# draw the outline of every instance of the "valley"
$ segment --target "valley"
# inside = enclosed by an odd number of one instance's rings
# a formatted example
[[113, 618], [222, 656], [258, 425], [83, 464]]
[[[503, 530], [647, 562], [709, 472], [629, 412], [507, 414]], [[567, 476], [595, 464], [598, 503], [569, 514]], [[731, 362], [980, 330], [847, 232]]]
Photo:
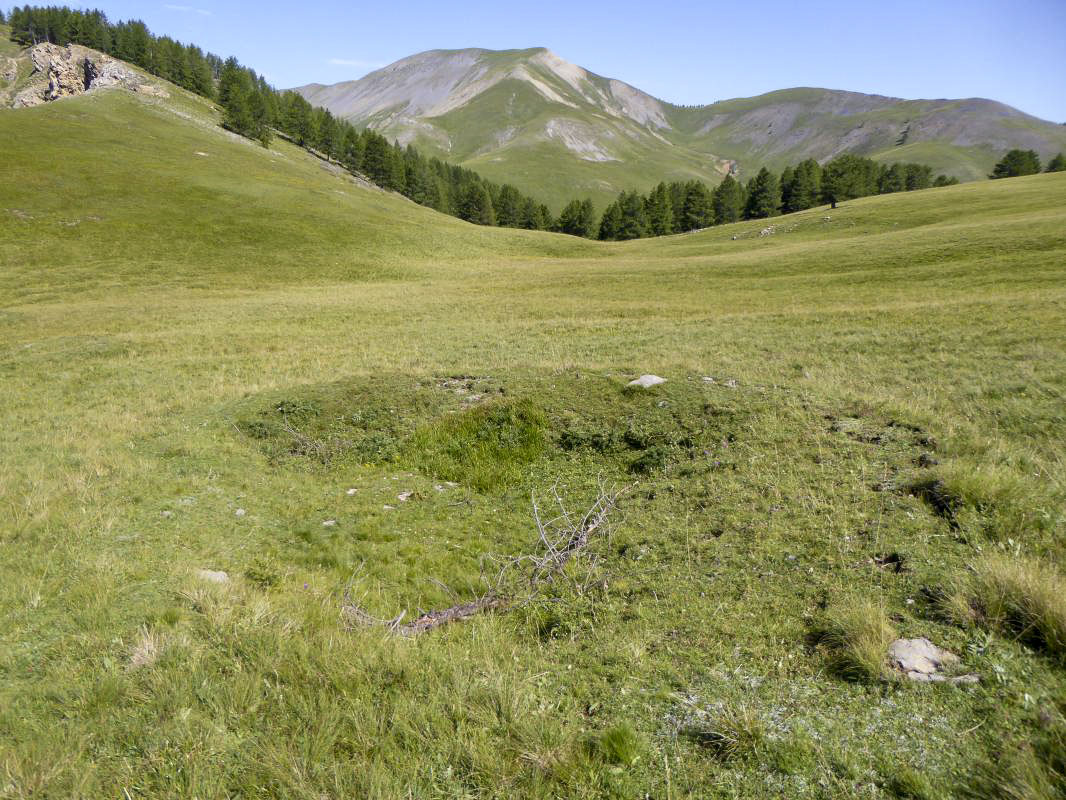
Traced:
[[[466, 223], [371, 184], [277, 135], [265, 145], [223, 129], [219, 106], [168, 81], [137, 72], [139, 92], [112, 85], [0, 115], [0, 797], [18, 798], [359, 797], [378, 798], [889, 798], [1054, 797], [1064, 789], [1066, 610], [1063, 606], [1066, 389], [1066, 173], [1056, 172], [851, 199], [795, 213], [624, 243]], [[899, 640], [925, 639], [956, 656], [915, 679], [894, 659]], [[628, 90], [587, 79], [621, 103], [611, 121], [621, 136], [636, 122]], [[494, 602], [457, 621], [428, 628], [427, 616], [488, 598]], [[581, 531], [554, 570], [560, 547], [545, 531]], [[665, 109], [671, 127], [689, 111]]]

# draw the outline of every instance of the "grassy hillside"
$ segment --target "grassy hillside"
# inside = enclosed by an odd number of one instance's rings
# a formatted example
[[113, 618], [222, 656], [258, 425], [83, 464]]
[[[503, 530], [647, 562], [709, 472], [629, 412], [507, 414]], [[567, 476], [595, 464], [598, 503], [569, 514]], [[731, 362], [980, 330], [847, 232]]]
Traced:
[[[111, 91], [23, 111], [0, 111], [5, 166], [0, 195], [0, 796], [17, 797], [960, 797], [1020, 787], [1049, 798], [1065, 726], [1061, 579], [1031, 566], [1063, 564], [1066, 175], [1045, 175], [873, 198], [778, 219], [772, 236], [747, 223], [679, 237], [615, 244], [470, 226], [352, 182], [284, 143], [268, 151], [222, 133], [202, 103], [176, 91], [166, 104]], [[530, 604], [404, 640], [341, 615], [346, 599], [385, 619], [447, 605], [483, 592], [484, 557], [535, 551], [531, 498], [583, 512], [603, 483], [630, 487], [591, 554]], [[963, 686], [907, 684], [883, 672], [885, 627], [950, 648], [982, 682]], [[995, 598], [1042, 600], [1043, 622], [1018, 632], [1027, 604], [996, 614]], [[668, 378], [661, 388], [635, 393], [624, 384], [645, 371]], [[993, 555], [1028, 569], [1020, 590]], [[226, 571], [222, 585], [201, 578], [201, 569]]]

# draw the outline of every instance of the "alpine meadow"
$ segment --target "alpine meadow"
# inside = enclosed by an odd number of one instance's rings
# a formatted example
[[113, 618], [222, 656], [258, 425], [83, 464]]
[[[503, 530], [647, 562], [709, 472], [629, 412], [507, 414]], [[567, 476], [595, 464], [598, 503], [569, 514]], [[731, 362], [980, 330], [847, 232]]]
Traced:
[[[97, 12], [21, 7], [0, 16], [0, 798], [900, 798], [934, 800], [1066, 797], [1066, 129], [985, 100], [958, 117], [958, 101], [861, 101], [874, 95], [791, 89], [790, 146], [741, 144], [769, 100], [677, 107], [563, 61], [546, 50], [442, 50], [411, 57], [354, 82], [281, 91], [252, 68]], [[592, 141], [610, 142], [609, 159], [582, 159]], [[910, 123], [910, 143], [884, 137]]]

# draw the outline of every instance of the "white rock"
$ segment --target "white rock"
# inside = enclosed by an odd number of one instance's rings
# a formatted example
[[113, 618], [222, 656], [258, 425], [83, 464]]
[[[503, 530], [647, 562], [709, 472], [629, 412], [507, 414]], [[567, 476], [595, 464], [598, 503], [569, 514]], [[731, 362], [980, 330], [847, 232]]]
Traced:
[[627, 384], [630, 386], [637, 386], [643, 388], [648, 388], [665, 383], [666, 379], [655, 375], [645, 374]]
[[242, 508], [238, 508], [237, 510], [236, 508], [235, 515], [238, 517], [242, 517], [246, 515], [246, 510]]
[[336, 520], [332, 519], [329, 519], [322, 522], [323, 527], [332, 527], [336, 525]]
[[934, 644], [924, 637], [913, 639], [897, 639], [890, 644], [888, 653], [891, 666], [910, 680], [918, 682], [949, 682], [953, 684], [970, 684], [979, 682], [980, 677], [973, 673], [950, 677], [943, 674], [943, 670], [958, 663], [960, 659], [955, 654]]
[[405, 491], [397, 495], [398, 500], [401, 502], [407, 502], [415, 493], [411, 491]]
[[383, 506], [383, 510], [393, 510], [396, 508], [393, 506], [387, 504]]
[[201, 569], [197, 571], [197, 577], [205, 581], [220, 584], [228, 582], [229, 578], [228, 574], [224, 571], [223, 571]]
[[346, 493], [349, 496], [353, 496], [357, 493], [357, 489], [355, 488], [349, 488]]

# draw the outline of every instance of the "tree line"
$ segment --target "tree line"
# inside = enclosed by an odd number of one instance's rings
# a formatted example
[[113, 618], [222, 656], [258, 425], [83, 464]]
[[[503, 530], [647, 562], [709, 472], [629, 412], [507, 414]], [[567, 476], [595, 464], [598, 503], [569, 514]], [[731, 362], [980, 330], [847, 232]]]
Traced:
[[871, 159], [844, 154], [823, 165], [812, 158], [786, 168], [779, 176], [764, 167], [745, 184], [730, 174], [714, 189], [699, 181], [661, 183], [645, 195], [635, 192], [624, 192], [605, 209], [595, 236], [602, 240], [624, 240], [684, 232], [743, 220], [762, 219], [865, 196], [915, 190], [958, 183], [956, 178], [939, 175], [934, 178], [930, 166], [916, 163], [881, 164]]
[[[1032, 150], [1011, 149], [994, 167], [993, 172], [989, 175], [989, 179], [996, 179], [1036, 174], [1042, 172], [1042, 165], [1038, 154]], [[1044, 171], [1048, 173], [1066, 171], [1066, 154], [1060, 152], [1050, 160]]]

